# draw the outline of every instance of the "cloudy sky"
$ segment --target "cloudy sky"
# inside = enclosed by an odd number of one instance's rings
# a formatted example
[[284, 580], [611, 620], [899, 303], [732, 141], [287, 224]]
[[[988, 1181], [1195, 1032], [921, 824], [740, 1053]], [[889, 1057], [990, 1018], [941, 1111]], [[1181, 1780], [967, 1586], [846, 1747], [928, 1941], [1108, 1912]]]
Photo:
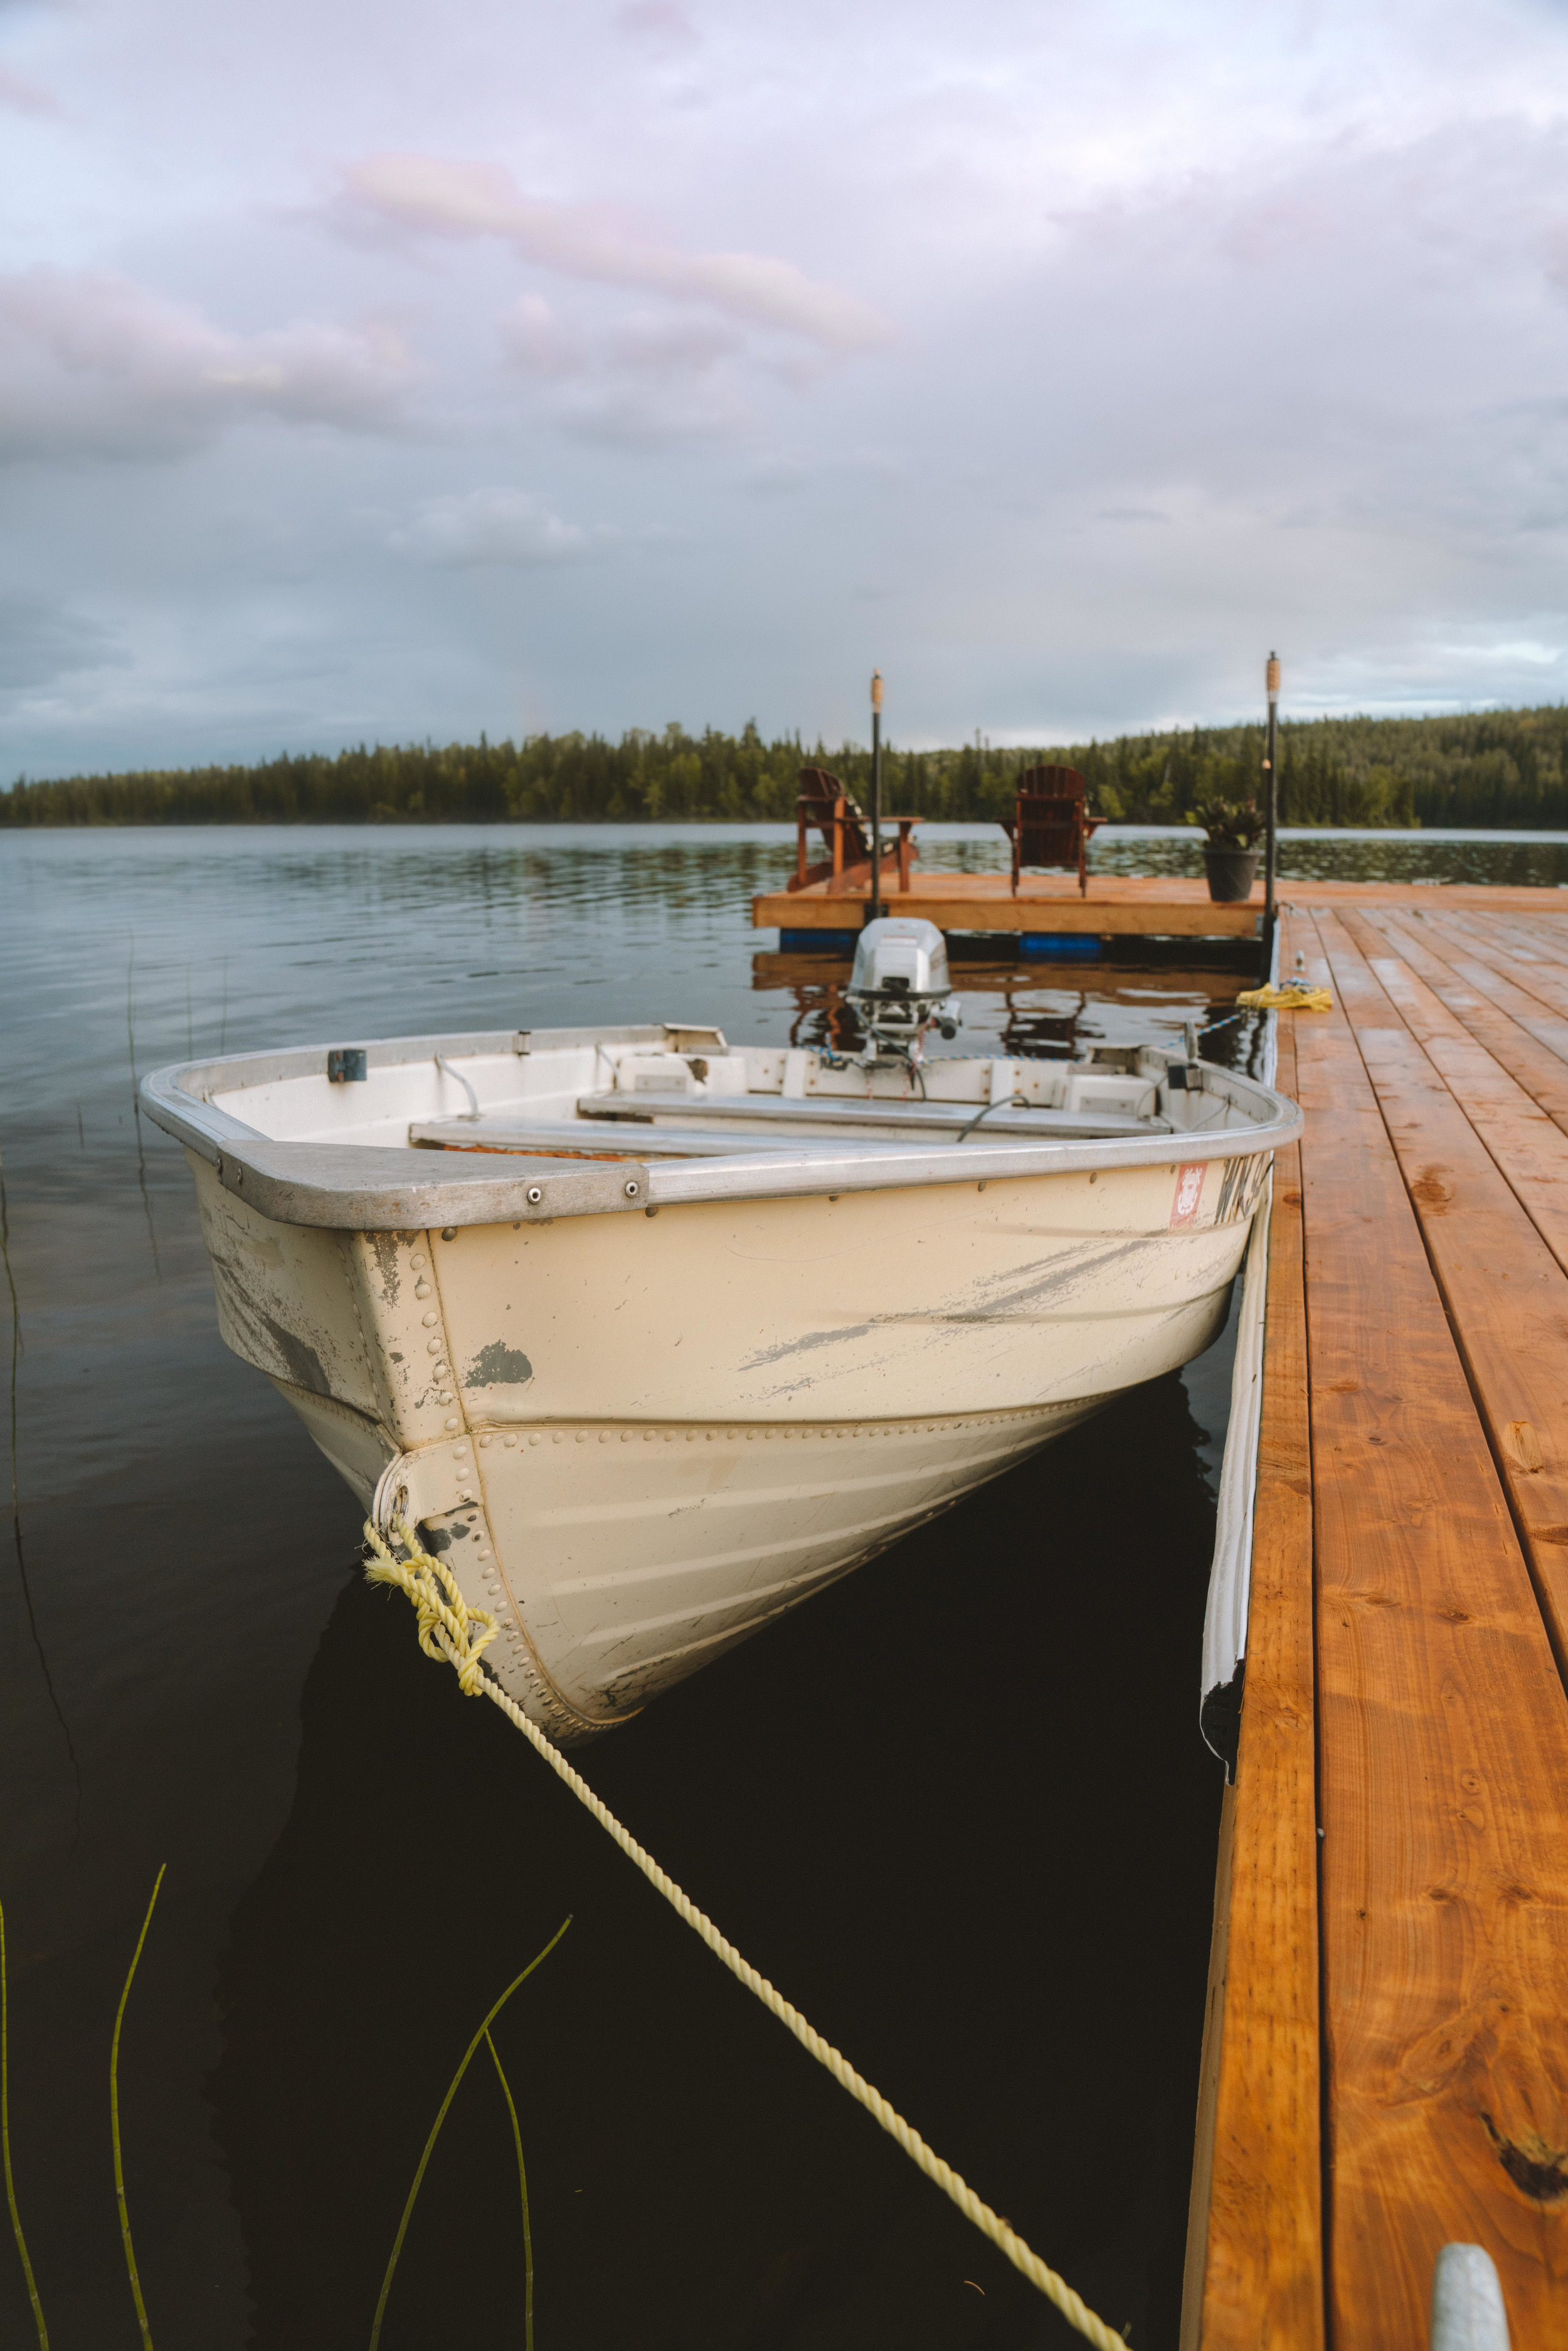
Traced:
[[1568, 683], [1568, 12], [1560, 0], [0, 0], [0, 777], [258, 756], [352, 741], [704, 722], [863, 737], [865, 677], [880, 664], [895, 740], [1032, 740], [1249, 713], [1270, 643], [1285, 658], [1287, 710], [1429, 709], [1563, 698]]

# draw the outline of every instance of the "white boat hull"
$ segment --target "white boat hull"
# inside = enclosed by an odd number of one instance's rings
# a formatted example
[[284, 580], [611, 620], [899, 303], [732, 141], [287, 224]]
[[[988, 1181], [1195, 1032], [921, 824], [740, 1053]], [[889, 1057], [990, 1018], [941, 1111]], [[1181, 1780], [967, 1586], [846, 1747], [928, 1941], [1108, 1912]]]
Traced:
[[1217, 1334], [1246, 1244], [1266, 1155], [1208, 1162], [1197, 1198], [1176, 1162], [876, 1191], [682, 1203], [657, 1212], [383, 1233], [287, 1225], [259, 1214], [192, 1153], [225, 1343], [272, 1377], [366, 1505], [397, 1496], [452, 1564], [467, 1601], [492, 1609], [504, 1631], [488, 1656], [507, 1689], [555, 1736], [578, 1737], [608, 1725], [1092, 1413], [1113, 1395], [1192, 1359]]

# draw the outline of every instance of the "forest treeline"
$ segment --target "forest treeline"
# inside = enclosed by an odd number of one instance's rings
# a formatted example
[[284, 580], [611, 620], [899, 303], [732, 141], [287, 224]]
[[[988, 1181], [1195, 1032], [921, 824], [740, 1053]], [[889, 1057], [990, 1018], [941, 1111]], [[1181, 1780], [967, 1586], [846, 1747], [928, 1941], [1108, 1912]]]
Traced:
[[[750, 723], [738, 737], [673, 724], [657, 733], [634, 728], [617, 741], [581, 733], [472, 745], [358, 747], [331, 756], [297, 753], [261, 763], [18, 782], [0, 798], [0, 826], [230, 823], [738, 820], [792, 820], [801, 763], [825, 764], [862, 800], [869, 791], [870, 753], [861, 747], [805, 747], [798, 737], [765, 742]], [[1281, 820], [1295, 824], [1568, 829], [1568, 706], [1550, 706], [1447, 717], [1318, 719], [1281, 728]], [[1085, 773], [1092, 810], [1112, 821], [1174, 822], [1207, 799], [1243, 799], [1261, 787], [1262, 728], [1235, 726], [1132, 735], [1101, 742], [994, 749], [982, 742], [946, 750], [886, 750], [883, 805], [891, 811], [947, 820], [993, 819], [1010, 810], [1017, 773], [1040, 759], [1070, 762]]]

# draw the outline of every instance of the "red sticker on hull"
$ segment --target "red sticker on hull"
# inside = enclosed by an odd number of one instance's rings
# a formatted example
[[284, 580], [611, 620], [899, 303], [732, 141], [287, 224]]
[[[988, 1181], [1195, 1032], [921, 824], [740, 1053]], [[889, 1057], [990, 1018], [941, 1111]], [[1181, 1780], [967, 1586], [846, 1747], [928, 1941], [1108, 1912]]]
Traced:
[[1187, 1163], [1178, 1168], [1170, 1225], [1172, 1229], [1191, 1225], [1197, 1218], [1201, 1202], [1207, 1163]]

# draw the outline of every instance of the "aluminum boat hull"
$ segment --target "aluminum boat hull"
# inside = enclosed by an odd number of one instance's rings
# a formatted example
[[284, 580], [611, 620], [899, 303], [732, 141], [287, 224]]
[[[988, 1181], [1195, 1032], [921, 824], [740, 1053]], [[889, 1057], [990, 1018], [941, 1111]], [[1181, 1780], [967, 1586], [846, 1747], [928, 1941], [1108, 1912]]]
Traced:
[[[894, 1181], [891, 1157], [858, 1188], [778, 1190], [775, 1157], [747, 1191], [706, 1162], [700, 1180], [722, 1196], [692, 1197], [693, 1165], [612, 1162], [615, 1204], [637, 1191], [631, 1213], [553, 1213], [542, 1181], [498, 1200], [525, 1213], [453, 1217], [449, 1161], [487, 1159], [492, 1193], [506, 1155], [404, 1152], [408, 1182], [392, 1202], [347, 1195], [335, 1225], [330, 1195], [287, 1188], [277, 1155], [238, 1141], [237, 1090], [205, 1091], [228, 1107], [229, 1147], [186, 1132], [225, 1343], [271, 1379], [369, 1511], [406, 1513], [503, 1628], [488, 1659], [507, 1688], [553, 1736], [572, 1740], [603, 1729], [1133, 1386], [1186, 1364], [1217, 1335], [1246, 1246], [1274, 1134], [1228, 1131], [1226, 1144], [1170, 1135], [1149, 1150], [1117, 1142], [1038, 1152], [1027, 1173], [1007, 1173], [1021, 1146], [944, 1147], [925, 1180]], [[417, 1177], [436, 1185], [422, 1221]]]

